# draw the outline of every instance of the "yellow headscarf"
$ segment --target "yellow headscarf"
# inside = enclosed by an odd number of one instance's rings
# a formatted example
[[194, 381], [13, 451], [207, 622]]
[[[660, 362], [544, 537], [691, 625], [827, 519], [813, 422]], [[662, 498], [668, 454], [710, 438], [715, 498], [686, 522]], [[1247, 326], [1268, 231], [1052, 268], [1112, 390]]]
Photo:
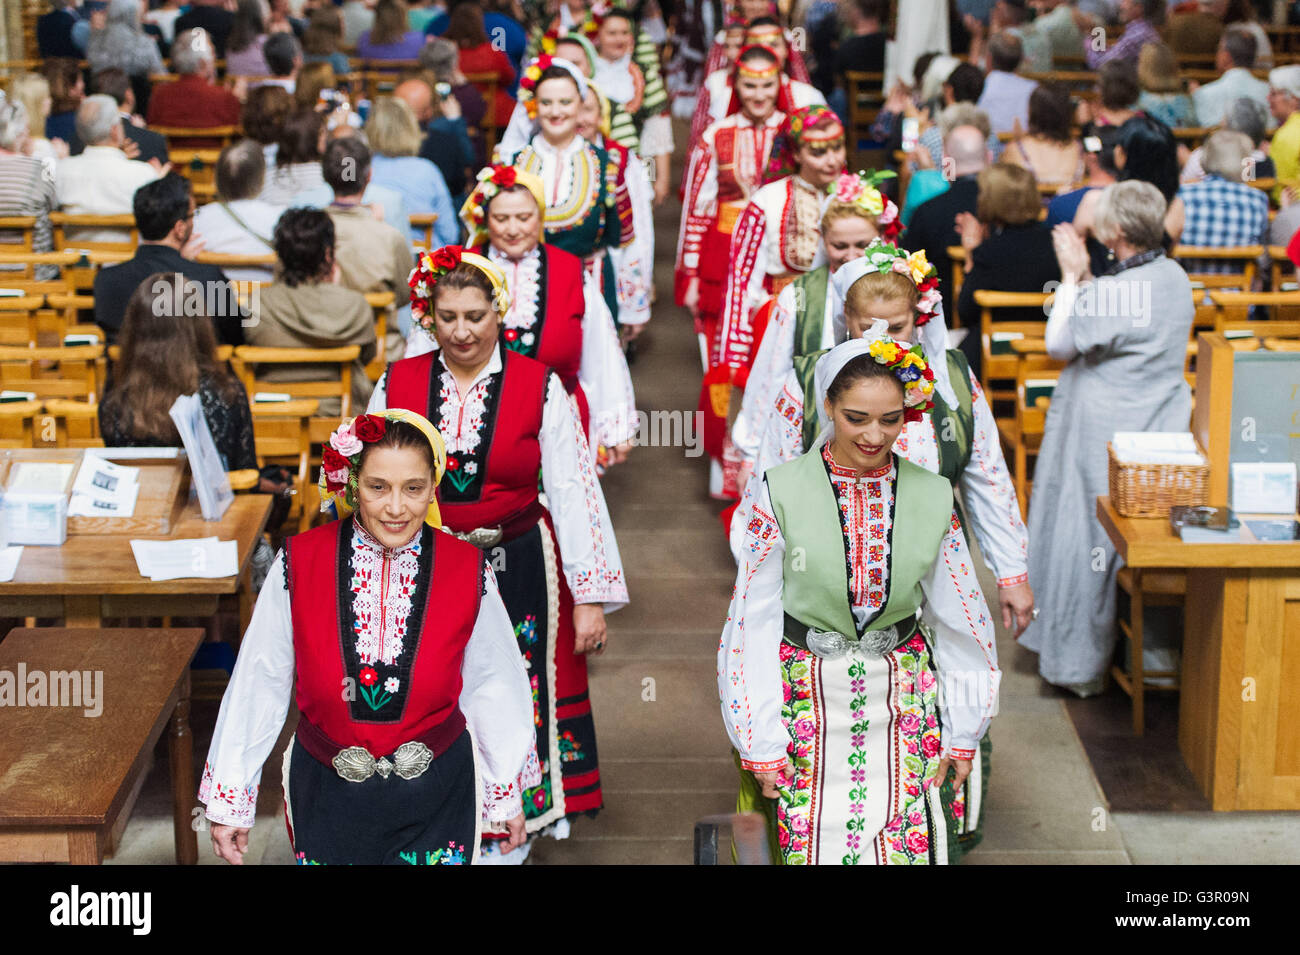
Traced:
[[[406, 409], [387, 409], [378, 413], [358, 416], [343, 422], [330, 438], [323, 450], [323, 458], [329, 458], [330, 462], [323, 463], [318, 484], [322, 511], [326, 511], [333, 504], [339, 517], [344, 518], [356, 509], [356, 471], [359, 467], [361, 450], [367, 440], [359, 435], [375, 434], [371, 441], [378, 439], [374, 419], [389, 421], [402, 421], [414, 426], [426, 437], [433, 452], [435, 489], [445, 473], [447, 455], [444, 441], [439, 431], [422, 415]], [[436, 495], [428, 506], [425, 522], [435, 529], [442, 526]], [[339, 464], [334, 455], [346, 462], [346, 469], [340, 468], [326, 472], [328, 463]]]
[[595, 94], [598, 104], [600, 115], [597, 130], [603, 137], [609, 138], [611, 134], [612, 110], [611, 102], [595, 82], [591, 81], [588, 85], [590, 90]]
[[544, 185], [542, 179], [534, 173], [510, 165], [491, 165], [479, 171], [476, 184], [459, 212], [459, 216], [469, 232], [471, 247], [487, 243], [486, 217], [489, 203], [504, 188], [508, 188], [516, 184], [524, 186], [536, 200], [539, 210], [539, 240], [544, 239], [544, 222], [546, 206]]
[[433, 338], [434, 319], [430, 306], [434, 291], [440, 279], [462, 263], [473, 266], [487, 277], [492, 287], [492, 303], [501, 317], [509, 310], [510, 300], [504, 273], [495, 264], [485, 257], [454, 244], [419, 254], [408, 279], [413, 320]]

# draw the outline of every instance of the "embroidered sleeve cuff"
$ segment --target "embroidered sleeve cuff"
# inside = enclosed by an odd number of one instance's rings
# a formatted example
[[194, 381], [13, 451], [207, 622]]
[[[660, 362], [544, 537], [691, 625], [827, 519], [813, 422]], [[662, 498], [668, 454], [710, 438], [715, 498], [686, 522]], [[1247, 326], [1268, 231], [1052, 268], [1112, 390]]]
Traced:
[[252, 828], [255, 819], [258, 785], [254, 784], [243, 787], [225, 785], [214, 780], [210, 763], [206, 763], [198, 795], [198, 801], [206, 806], [205, 816], [212, 822], [244, 828]]
[[591, 603], [624, 605], [628, 603], [628, 591], [621, 572], [594, 575], [584, 572], [578, 575], [578, 579], [569, 583], [575, 604]]
[[785, 768], [787, 764], [787, 758], [783, 756], [779, 759], [766, 761], [749, 759], [741, 757], [740, 761], [743, 768], [748, 771], [753, 772], [774, 772], [779, 771]]
[[502, 783], [495, 783], [485, 780], [484, 789], [483, 816], [487, 822], [504, 822], [519, 815], [523, 810], [522, 795], [516, 782]]
[[997, 585], [1000, 588], [1005, 588], [1027, 583], [1028, 580], [1027, 573], [1020, 573], [1015, 575], [1006, 577], [998, 578]]
[[974, 760], [977, 755], [977, 748], [971, 748], [949, 745], [944, 755], [956, 759]]

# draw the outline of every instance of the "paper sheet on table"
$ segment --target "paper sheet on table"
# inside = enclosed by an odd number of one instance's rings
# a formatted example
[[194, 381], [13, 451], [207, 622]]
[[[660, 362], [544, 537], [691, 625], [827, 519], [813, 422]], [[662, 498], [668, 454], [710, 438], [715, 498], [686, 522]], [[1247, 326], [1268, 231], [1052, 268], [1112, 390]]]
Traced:
[[12, 581], [16, 573], [17, 567], [23, 551], [23, 546], [8, 546], [0, 550], [0, 582], [7, 582]]
[[139, 490], [139, 469], [114, 463], [92, 455], [87, 455], [75, 480], [69, 510], [69, 516], [98, 517], [132, 517]]
[[185, 578], [221, 578], [235, 576], [238, 570], [237, 547], [235, 540], [221, 541], [216, 536], [199, 539], [184, 539], [163, 541], [132, 539], [130, 543], [141, 575], [157, 581]]
[[1204, 464], [1205, 460], [1198, 450], [1191, 432], [1115, 432], [1111, 443], [1118, 460], [1127, 463], [1174, 464]]
[[11, 468], [6, 491], [15, 492], [58, 493], [64, 489], [75, 467], [71, 462], [18, 461]]
[[234, 495], [228, 480], [224, 464], [217, 450], [197, 395], [181, 395], [176, 398], [169, 412], [178, 430], [189, 461], [193, 486], [199, 500], [204, 521], [219, 521], [233, 501]]

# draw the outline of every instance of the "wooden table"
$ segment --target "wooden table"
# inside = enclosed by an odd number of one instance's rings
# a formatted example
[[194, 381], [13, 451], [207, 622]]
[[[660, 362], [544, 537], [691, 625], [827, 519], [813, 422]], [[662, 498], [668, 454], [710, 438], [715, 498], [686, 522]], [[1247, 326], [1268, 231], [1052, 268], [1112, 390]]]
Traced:
[[74, 864], [98, 864], [112, 851], [150, 762], [157, 742], [170, 721], [169, 752], [174, 808], [174, 831], [177, 863], [191, 865], [197, 861], [197, 843], [189, 812], [194, 803], [193, 748], [189, 721], [189, 664], [203, 637], [203, 629], [142, 630], [139, 629], [14, 629], [0, 644], [0, 670], [17, 676], [21, 662], [29, 679], [34, 672], [77, 671], [103, 674], [97, 715], [87, 715], [84, 697], [79, 706], [0, 706], [0, 862], [68, 862]]
[[1214, 810], [1300, 810], [1300, 647], [1300, 542], [1258, 542], [1246, 529], [1245, 539], [1235, 543], [1186, 544], [1173, 533], [1167, 518], [1135, 519], [1120, 517], [1106, 496], [1097, 500], [1097, 516], [1121, 557], [1130, 567], [1180, 569], [1187, 574], [1178, 747]]
[[[61, 618], [67, 627], [100, 627], [100, 620], [129, 617], [209, 616], [216, 612], [218, 596], [242, 591], [245, 623], [254, 597], [246, 580], [252, 551], [262, 533], [272, 505], [271, 495], [238, 494], [220, 522], [203, 522], [197, 501], [188, 501], [173, 532], [165, 536], [144, 534], [116, 535], [94, 534], [70, 535], [60, 547], [25, 546], [13, 581], [0, 583], [0, 617]], [[154, 582], [140, 574], [130, 545], [129, 538], [176, 539], [211, 537], [237, 541], [237, 576], [224, 578], [191, 578]]]

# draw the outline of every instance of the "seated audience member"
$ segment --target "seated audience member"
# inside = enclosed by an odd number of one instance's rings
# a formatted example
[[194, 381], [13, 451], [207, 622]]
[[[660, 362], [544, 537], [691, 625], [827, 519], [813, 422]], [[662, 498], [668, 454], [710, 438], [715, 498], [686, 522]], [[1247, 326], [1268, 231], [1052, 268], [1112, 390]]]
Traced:
[[294, 98], [280, 86], [264, 85], [249, 91], [241, 113], [241, 126], [245, 135], [261, 145], [267, 172], [275, 167], [278, 149], [278, 141], [285, 122], [294, 109]]
[[[370, 181], [365, 187], [362, 201], [369, 209], [370, 213], [404, 233], [410, 226], [402, 194], [393, 188]], [[304, 189], [292, 197], [288, 206], [306, 206], [322, 209], [329, 206], [334, 197], [326, 179], [322, 178], [320, 184]], [[349, 124], [342, 124], [333, 128], [324, 140], [354, 137], [364, 138], [359, 130]]]
[[182, 274], [201, 288], [204, 312], [215, 325], [215, 335], [221, 343], [235, 345], [243, 344], [243, 311], [236, 298], [235, 289], [220, 268], [192, 261], [188, 256], [199, 252], [199, 244], [192, 241], [195, 206], [188, 181], [173, 173], [139, 188], [134, 197], [134, 214], [140, 241], [134, 256], [123, 263], [99, 269], [94, 280], [95, 322], [105, 331], [109, 344], [115, 341], [121, 328], [128, 303], [138, 287], [149, 276], [158, 272]]
[[[1191, 4], [1180, 4], [1179, 9], [1168, 18], [1165, 34], [1171, 52], [1181, 57], [1186, 55], [1201, 56], [1215, 53], [1224, 32], [1224, 14], [1228, 4], [1223, 0], [1201, 0]], [[1143, 52], [1154, 43], [1142, 47]]]
[[[491, 37], [500, 39], [498, 46], [504, 50], [516, 72], [520, 71], [529, 46], [529, 37], [524, 25], [528, 21], [519, 0], [487, 0], [484, 4], [484, 25]], [[435, 12], [422, 30], [430, 37], [439, 38], [447, 28], [450, 18], [446, 9]], [[415, 14], [413, 7], [409, 15], [414, 18]], [[442, 6], [440, 1], [435, 6]]]
[[[905, 228], [910, 223], [912, 215], [920, 205], [949, 188], [948, 176], [942, 165], [935, 166], [928, 150], [918, 149], [911, 154], [914, 167], [904, 200], [900, 220]], [[941, 136], [941, 143], [954, 128], [965, 125], [976, 126], [989, 139], [990, 129], [988, 116], [971, 102], [957, 102], [944, 108], [939, 115], [935, 128]]]
[[162, 3], [146, 11], [143, 17], [144, 24], [156, 27], [161, 36], [164, 49], [169, 50], [174, 40], [176, 20], [183, 14], [181, 0], [162, 0]]
[[51, 0], [51, 11], [37, 18], [36, 31], [38, 50], [41, 59], [61, 58], [80, 59], [83, 51], [73, 41], [73, 28], [79, 18], [76, 9], [76, 0]]
[[[183, 33], [192, 29], [200, 29], [205, 31], [215, 51], [215, 58], [222, 59], [227, 55], [226, 45], [227, 39], [233, 28], [235, 18], [234, 13], [226, 8], [226, 0], [191, 0], [188, 11], [183, 14], [176, 20], [175, 27], [177, 38], [183, 46], [186, 41], [181, 39]], [[173, 60], [178, 48], [173, 42], [172, 56]]]
[[1144, 46], [1138, 60], [1138, 79], [1141, 92], [1137, 101], [1137, 108], [1173, 128], [1196, 127], [1197, 119], [1192, 99], [1186, 90], [1178, 68], [1178, 63], [1169, 47], [1159, 43], [1153, 43]]
[[[1273, 162], [1267, 152], [1267, 128], [1270, 116], [1267, 108], [1254, 99], [1242, 97], [1231, 104], [1223, 121], [1223, 128], [1244, 133], [1254, 145], [1246, 174], [1255, 180], [1275, 178], [1276, 172]], [[1196, 181], [1204, 176], [1202, 161], [1203, 147], [1199, 146], [1188, 155], [1180, 175], [1182, 182]]]
[[[456, 44], [458, 51], [457, 67], [462, 74], [494, 77], [496, 82], [491, 111], [496, 126], [502, 130], [508, 125], [515, 106], [516, 72], [505, 52], [489, 40], [484, 23], [483, 11], [476, 0], [461, 0], [453, 6], [444, 38]], [[487, 84], [480, 81], [477, 85], [481, 94], [487, 95]]]
[[[364, 131], [373, 152], [371, 165], [372, 183], [393, 189], [401, 195], [407, 215], [430, 213], [437, 215], [434, 225], [435, 247], [458, 243], [460, 230], [447, 185], [437, 166], [417, 154], [424, 138], [411, 108], [405, 101], [392, 96], [385, 96], [375, 100]], [[422, 240], [424, 233], [423, 229], [411, 228], [412, 240]]]
[[[1024, 167], [1002, 163], [983, 169], [978, 175], [977, 213], [961, 213], [957, 216], [961, 243], [967, 254], [967, 263], [956, 310], [964, 327], [972, 330], [960, 344], [977, 378], [982, 373], [981, 308], [974, 300], [975, 291], [1048, 292], [1047, 283], [1061, 279], [1048, 227], [1038, 220], [1042, 207], [1032, 175]], [[1023, 309], [1001, 309], [995, 315], [1003, 321], [1043, 320], [1042, 307]]]
[[918, 206], [898, 245], [911, 251], [924, 250], [927, 258], [937, 269], [945, 314], [951, 314], [952, 306], [951, 288], [952, 264], [947, 248], [961, 244], [955, 225], [957, 215], [962, 212], [973, 213], [977, 207], [978, 189], [977, 174], [992, 162], [983, 132], [975, 126], [958, 126], [951, 130], [944, 143], [944, 150], [954, 177], [949, 189]]
[[1288, 65], [1275, 68], [1269, 72], [1269, 107], [1273, 117], [1279, 125], [1271, 140], [1269, 155], [1275, 166], [1277, 178], [1282, 182], [1290, 183], [1300, 178], [1300, 65]]
[[287, 116], [281, 125], [274, 168], [269, 170], [259, 198], [274, 205], [287, 207], [300, 192], [323, 184], [320, 161], [325, 146], [326, 134], [323, 115], [317, 111], [300, 109]]
[[458, 111], [460, 106], [454, 97], [440, 98], [433, 85], [423, 78], [413, 78], [400, 82], [393, 95], [409, 105], [423, 133], [418, 156], [433, 163], [439, 170], [455, 202], [456, 198], [466, 193], [470, 167], [475, 163], [475, 150], [464, 130], [464, 119], [458, 116], [453, 122], [460, 136], [436, 128], [436, 123], [446, 115], [437, 118], [438, 109]]
[[[224, 149], [220, 155], [215, 170], [217, 198], [197, 210], [194, 222], [194, 232], [206, 252], [254, 256], [264, 256], [273, 253], [272, 234], [284, 208], [259, 199], [266, 171], [262, 150], [254, 140], [244, 139]], [[273, 276], [269, 268], [230, 268], [226, 274], [235, 281], [270, 282]]]
[[1118, 40], [1102, 44], [1092, 43], [1092, 29], [1083, 32], [1083, 50], [1087, 67], [1092, 70], [1099, 70], [1107, 63], [1118, 60], [1134, 63], [1146, 43], [1160, 42], [1159, 27], [1163, 25], [1167, 0], [1125, 0], [1119, 12], [1125, 27]]
[[1028, 122], [1029, 99], [1037, 85], [1034, 81], [1014, 73], [1020, 64], [1022, 53], [1021, 41], [1016, 37], [1003, 32], [992, 36], [989, 41], [990, 70], [984, 81], [984, 88], [977, 102], [978, 106], [988, 114], [994, 133], [1011, 132], [1018, 126], [1023, 130]]
[[1223, 122], [1231, 104], [1244, 97], [1255, 100], [1267, 110], [1270, 86], [1267, 81], [1256, 78], [1251, 71], [1255, 66], [1258, 52], [1256, 39], [1249, 30], [1240, 25], [1233, 25], [1226, 30], [1216, 52], [1215, 68], [1222, 74], [1218, 79], [1201, 85], [1192, 94], [1197, 121], [1204, 126], [1215, 126]]
[[[240, 113], [240, 103], [233, 93], [214, 82], [216, 74], [213, 44], [203, 31], [182, 31], [173, 46], [172, 67], [179, 77], [174, 83], [160, 84], [154, 89], [146, 116], [151, 127], [205, 128], [238, 125]], [[173, 142], [188, 148], [213, 148], [221, 145], [217, 140], [195, 139]]]
[[[0, 100], [0, 217], [33, 216], [37, 219], [32, 236], [32, 252], [48, 252], [53, 250], [52, 230], [48, 214], [58, 206], [54, 182], [45, 174], [46, 164], [40, 159], [24, 154], [30, 130], [26, 109], [21, 102]], [[17, 251], [13, 247], [23, 240], [19, 231], [0, 230], [0, 251]], [[49, 280], [57, 277], [57, 267], [44, 265], [36, 267], [36, 280]], [[0, 285], [5, 271], [0, 270]]]
[[270, 0], [269, 11], [266, 22], [268, 34], [287, 33], [300, 40], [306, 29], [306, 21], [294, 15], [294, 11], [303, 9], [303, 4], [295, 0]]
[[327, 61], [318, 61], [306, 65], [299, 71], [292, 92], [297, 109], [316, 109], [333, 108], [333, 104], [324, 101], [337, 92], [338, 79], [332, 67]]
[[226, 45], [226, 76], [252, 76], [263, 77], [270, 72], [262, 49], [267, 37], [263, 6], [261, 0], [237, 0], [234, 23]]
[[396, 317], [390, 314], [385, 354], [388, 361], [400, 358], [410, 319], [408, 279], [414, 264], [408, 233], [378, 220], [364, 202], [363, 196], [371, 177], [371, 152], [360, 137], [344, 137], [330, 142], [325, 154], [323, 176], [334, 194], [327, 210], [335, 227], [335, 260], [339, 265], [340, 283], [361, 293], [389, 291], [395, 294]]
[[[161, 164], [129, 159], [123, 151], [126, 136], [120, 119], [117, 102], [107, 95], [92, 95], [83, 100], [77, 112], [76, 128], [78, 136], [86, 145], [82, 154], [59, 160], [56, 171], [56, 192], [61, 210], [68, 213], [88, 215], [124, 215], [132, 212], [134, 195], [139, 187], [158, 178]], [[83, 241], [102, 242], [127, 241], [130, 235], [120, 229], [77, 230], [76, 237]]]
[[[48, 83], [51, 103], [43, 134], [50, 141], [60, 140], [70, 147], [77, 140], [75, 126], [76, 111], [85, 95], [85, 85], [83, 75], [75, 59], [57, 58], [42, 63], [41, 71]], [[41, 131], [33, 130], [33, 135]]]
[[166, 72], [156, 41], [141, 29], [142, 0], [110, 0], [107, 10], [107, 23], [103, 30], [92, 31], [87, 47], [87, 57], [92, 74], [112, 67], [124, 70], [134, 84], [138, 101], [147, 108], [150, 91], [149, 75]]
[[311, 10], [306, 31], [302, 39], [304, 65], [319, 62], [328, 63], [336, 74], [347, 74], [351, 69], [349, 58], [339, 48], [342, 41], [343, 30], [342, 19], [337, 6], [321, 6]]
[[[485, 156], [481, 128], [487, 114], [488, 104], [478, 89], [465, 76], [459, 67], [459, 53], [455, 44], [438, 36], [425, 44], [418, 57], [421, 70], [426, 74], [432, 74], [431, 88], [434, 92], [433, 108], [427, 120], [420, 120], [425, 130], [446, 133], [472, 142], [477, 151], [470, 165], [484, 166], [490, 158]], [[564, 51], [566, 46], [561, 40], [557, 45], [557, 50]], [[451, 96], [443, 96], [442, 89], [449, 89]], [[583, 75], [591, 75], [588, 69]]]
[[1128, 60], [1108, 61], [1098, 72], [1098, 98], [1096, 102], [1082, 101], [1076, 113], [1077, 122], [1084, 127], [1084, 134], [1089, 135], [1097, 128], [1108, 126], [1120, 126], [1138, 113], [1137, 102], [1141, 92], [1135, 62]]
[[257, 85], [273, 85], [281, 87], [291, 94], [296, 93], [298, 77], [303, 65], [303, 57], [301, 45], [293, 33], [271, 33], [263, 47], [263, 52], [271, 78], [263, 81]]
[[339, 7], [343, 22], [343, 41], [345, 46], [355, 47], [361, 35], [372, 28], [375, 18], [375, 0], [347, 0]]
[[20, 73], [10, 80], [8, 91], [10, 100], [23, 105], [28, 126], [28, 136], [25, 154], [37, 160], [62, 158], [70, 153], [70, 143], [65, 140], [53, 141], [46, 137], [46, 127], [53, 103], [49, 82], [41, 73]]
[[[377, 346], [374, 313], [361, 293], [339, 284], [335, 260], [335, 229], [330, 216], [323, 211], [298, 207], [285, 212], [275, 228], [274, 245], [279, 262], [279, 276], [276, 282], [260, 291], [245, 335], [249, 344], [262, 347], [322, 349], [358, 345], [362, 348], [352, 371], [352, 399], [355, 414], [365, 409], [373, 387], [364, 368], [376, 356]], [[319, 365], [266, 368], [258, 377], [272, 382], [292, 382], [338, 380], [337, 366]], [[320, 414], [339, 414], [338, 401], [322, 400]]]
[[378, 0], [372, 26], [358, 37], [356, 46], [358, 58], [365, 60], [408, 60], [416, 58], [425, 41], [424, 34], [409, 28], [406, 4], [401, 0]]
[[147, 162], [154, 160], [165, 164], [168, 160], [167, 142], [164, 137], [140, 124], [135, 113], [135, 100], [131, 82], [125, 71], [117, 68], [110, 68], [96, 73], [93, 78], [93, 85], [96, 93], [110, 96], [118, 103], [121, 122], [126, 138], [137, 146], [139, 151], [135, 158]]
[[248, 397], [240, 381], [216, 360], [216, 344], [211, 323], [184, 306], [202, 294], [192, 281], [169, 268], [144, 275], [131, 291], [124, 304], [120, 340], [121, 351], [110, 387], [99, 405], [100, 432], [107, 447], [156, 446], [180, 447], [182, 442], [168, 411], [178, 396], [197, 394], [225, 470], [258, 469]]
[[887, 35], [881, 27], [889, 6], [882, 0], [854, 0], [848, 5], [849, 15], [849, 24], [852, 35], [840, 41], [835, 57], [834, 68], [836, 82], [840, 89], [847, 90], [846, 72], [883, 72]]
[[[955, 65], [944, 79], [938, 82], [940, 109], [944, 111], [958, 104], [968, 104], [973, 107], [981, 97], [984, 87], [985, 77], [981, 70], [972, 64], [963, 62]], [[918, 139], [919, 146], [929, 152], [934, 169], [942, 169], [943, 147], [946, 131], [938, 124], [931, 124], [923, 128]], [[1000, 157], [1002, 146], [997, 136], [992, 130], [991, 122], [987, 114], [980, 110], [983, 117], [981, 128], [987, 126], [990, 130], [985, 140], [994, 158]]]
[[[1048, 204], [1046, 224], [1049, 228], [1061, 223], [1074, 224], [1079, 207], [1086, 195], [1117, 182], [1119, 173], [1114, 160], [1114, 146], [1119, 140], [1119, 127], [1102, 127], [1092, 136], [1086, 138], [1084, 155], [1085, 179], [1081, 187], [1055, 196]], [[1085, 241], [1094, 274], [1101, 274], [1107, 266], [1108, 249], [1094, 237], [1088, 236]]]
[[[1215, 132], [1205, 141], [1202, 161], [1205, 177], [1197, 182], [1183, 184], [1179, 191], [1185, 210], [1185, 224], [1179, 241], [1186, 246], [1225, 247], [1257, 245], [1267, 242], [1269, 229], [1269, 202], [1266, 193], [1242, 182], [1254, 145], [1244, 133], [1224, 129]], [[1240, 272], [1243, 264], [1191, 259], [1180, 262], [1190, 272]]]
[[1062, 86], [1053, 84], [1038, 86], [1030, 96], [1027, 134], [1008, 144], [1003, 154], [1003, 161], [1026, 168], [1040, 185], [1062, 187], [1081, 180], [1083, 173], [1083, 145], [1072, 137], [1071, 125], [1072, 113], [1068, 94]]
[[[1164, 248], [1168, 254], [1178, 242], [1184, 227], [1185, 211], [1183, 200], [1178, 196], [1179, 176], [1176, 141], [1169, 127], [1152, 118], [1139, 113], [1120, 127], [1114, 149], [1114, 159], [1119, 181], [1140, 180], [1154, 185], [1166, 200]], [[1094, 235], [1093, 224], [1100, 195], [1099, 191], [1086, 194], [1081, 201], [1073, 223], [1076, 231], [1085, 238]]]

